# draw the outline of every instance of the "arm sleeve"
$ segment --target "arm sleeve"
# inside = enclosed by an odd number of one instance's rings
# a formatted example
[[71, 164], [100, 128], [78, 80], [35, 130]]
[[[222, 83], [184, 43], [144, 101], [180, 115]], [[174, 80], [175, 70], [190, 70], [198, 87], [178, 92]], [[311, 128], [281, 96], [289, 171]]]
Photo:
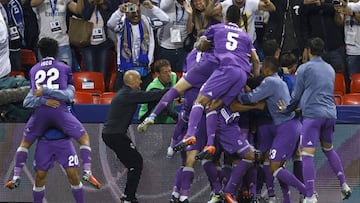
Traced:
[[124, 26], [124, 23], [122, 19], [125, 15], [123, 12], [122, 14], [118, 8], [111, 16], [108, 21], [107, 23], [107, 27], [115, 32], [121, 32]]
[[284, 113], [288, 113], [293, 111], [297, 108], [304, 90], [304, 86], [303, 75], [305, 74], [302, 67], [304, 65], [301, 65], [298, 69], [295, 80], [295, 82], [291, 96], [292, 97], [289, 104], [284, 112]]
[[26, 97], [25, 98], [23, 102], [23, 106], [27, 108], [35, 108], [44, 104], [45, 104], [46, 100], [45, 98], [41, 97], [35, 97], [33, 94], [33, 90], [30, 90]]
[[271, 81], [270, 81], [265, 78], [260, 85], [251, 92], [238, 95], [238, 100], [243, 104], [257, 103], [258, 102], [265, 99], [271, 95], [273, 90], [272, 89], [274, 88], [271, 88]]
[[137, 104], [146, 103], [151, 103], [149, 102], [159, 101], [164, 93], [167, 93], [165, 92], [169, 89], [166, 89], [162, 90], [155, 90], [147, 92], [146, 91], [138, 90], [132, 91], [129, 96], [130, 99], [131, 97], [131, 103], [139, 103]]

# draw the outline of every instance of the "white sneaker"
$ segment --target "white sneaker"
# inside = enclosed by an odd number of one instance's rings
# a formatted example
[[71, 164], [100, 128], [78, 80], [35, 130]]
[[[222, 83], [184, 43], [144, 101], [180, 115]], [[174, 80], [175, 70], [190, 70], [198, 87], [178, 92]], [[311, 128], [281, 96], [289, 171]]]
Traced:
[[167, 153], [166, 157], [170, 159], [174, 157], [175, 153], [175, 152], [171, 146], [170, 145], [167, 149]]
[[348, 199], [349, 199], [349, 198], [351, 195], [352, 191], [350, 187], [349, 187], [347, 183], [345, 183], [342, 185], [341, 194], [343, 200]]
[[317, 203], [317, 198], [315, 194], [313, 195], [311, 196], [313, 197], [307, 198], [309, 197], [304, 198], [303, 203]]

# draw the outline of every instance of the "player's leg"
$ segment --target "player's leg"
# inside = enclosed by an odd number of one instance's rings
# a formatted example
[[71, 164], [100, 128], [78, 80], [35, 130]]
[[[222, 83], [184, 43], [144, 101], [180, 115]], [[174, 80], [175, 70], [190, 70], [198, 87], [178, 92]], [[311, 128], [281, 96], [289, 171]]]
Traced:
[[76, 203], [84, 203], [84, 193], [83, 186], [80, 180], [79, 174], [78, 173], [79, 169], [77, 168], [66, 168], [65, 171], [66, 171], [69, 182], [71, 185], [71, 190]]
[[47, 171], [40, 170], [36, 170], [35, 175], [35, 183], [33, 187], [33, 202], [36, 203], [43, 203], [43, 201], [45, 194], [45, 184], [47, 175]]
[[180, 194], [179, 201], [182, 202], [188, 201], [188, 197], [190, 192], [190, 188], [194, 177], [194, 173], [195, 155], [200, 151], [196, 150], [186, 151], [186, 161], [183, 169], [182, 170], [181, 179], [182, 177], [181, 184], [181, 189]]
[[315, 191], [315, 171], [314, 156], [316, 151], [316, 147], [320, 136], [320, 130], [322, 123], [322, 119], [304, 119], [302, 123], [303, 125], [302, 135], [301, 152], [303, 164], [303, 182], [305, 185], [306, 190], [304, 202], [317, 202], [316, 196], [314, 195]]
[[339, 156], [333, 147], [334, 131], [333, 131], [335, 123], [335, 119], [327, 119], [320, 133], [320, 140], [323, 153], [325, 154], [331, 167], [333, 171], [336, 175], [339, 181], [341, 187], [341, 191], [342, 199], [348, 199], [351, 195], [352, 192], [346, 181], [346, 179], [342, 163]]
[[160, 114], [168, 105], [168, 104], [172, 103], [174, 99], [178, 97], [182, 94], [188, 89], [192, 87], [192, 85], [183, 78], [181, 78], [176, 84], [175, 86], [171, 88], [164, 94], [159, 102], [155, 107], [152, 112], [137, 128], [138, 132], [145, 132], [150, 125], [154, 124], [154, 123], [156, 116]]

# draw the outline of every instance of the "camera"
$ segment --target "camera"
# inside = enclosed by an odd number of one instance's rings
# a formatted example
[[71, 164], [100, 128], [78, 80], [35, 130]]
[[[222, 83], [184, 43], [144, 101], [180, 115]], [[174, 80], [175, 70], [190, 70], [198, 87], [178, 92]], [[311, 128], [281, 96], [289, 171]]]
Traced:
[[136, 12], [138, 7], [136, 4], [131, 4], [126, 7], [126, 12], [129, 13]]
[[333, 0], [332, 3], [332, 4], [336, 5], [340, 5], [341, 3], [341, 1], [339, 0]]

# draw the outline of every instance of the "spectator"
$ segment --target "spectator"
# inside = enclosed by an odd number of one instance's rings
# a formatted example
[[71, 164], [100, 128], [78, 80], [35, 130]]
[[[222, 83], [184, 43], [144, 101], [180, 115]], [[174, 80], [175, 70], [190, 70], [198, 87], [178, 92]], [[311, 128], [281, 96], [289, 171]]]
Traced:
[[188, 2], [184, 0], [176, 0], [178, 1], [170, 0], [162, 0], [160, 3], [160, 8], [169, 15], [170, 22], [163, 27], [160, 28], [157, 32], [157, 38], [159, 46], [158, 45], [156, 56], [160, 59], [166, 59], [170, 61], [172, 70], [176, 72], [182, 72], [183, 65], [187, 52], [184, 48], [184, 40], [189, 32], [190, 34], [192, 29], [192, 25], [191, 16], [189, 19], [189, 15], [191, 15], [192, 10]]
[[289, 0], [281, 1], [273, 0], [272, 2], [276, 8], [276, 12], [271, 12], [270, 15], [269, 21], [265, 29], [265, 35], [264, 33], [266, 39], [275, 39], [279, 43], [278, 47], [280, 48], [281, 52], [293, 52], [296, 56], [300, 58], [302, 54], [304, 46], [304, 41], [302, 36], [301, 27], [301, 19], [303, 3], [303, 0]]
[[[56, 59], [64, 62], [70, 66], [72, 65], [72, 53], [71, 48], [69, 44], [69, 38], [67, 34], [66, 15], [68, 9], [72, 12], [76, 14], [81, 14], [84, 4], [84, 0], [78, 0], [77, 3], [71, 0], [62, 1], [40, 0], [32, 0], [31, 5], [34, 9], [38, 17], [39, 28], [40, 30], [39, 36], [39, 40], [45, 37], [48, 37], [54, 39], [58, 42], [59, 46], [59, 51]], [[42, 58], [41, 54], [38, 54], [39, 62]]]
[[139, 73], [135, 70], [129, 70], [124, 73], [124, 87], [120, 89], [113, 99], [108, 111], [107, 118], [102, 133], [102, 137], [105, 144], [116, 153], [118, 158], [125, 166], [128, 170], [126, 184], [123, 197], [121, 198], [122, 202], [137, 203], [136, 193], [143, 167], [143, 159], [141, 154], [137, 150], [131, 139], [127, 136], [127, 132], [132, 120], [134, 114], [138, 108], [138, 104], [158, 101], [166, 90], [158, 91], [153, 91], [147, 92], [140, 90], [141, 78]]
[[214, 12], [213, 8], [217, 2], [218, 1], [212, 0], [192, 0], [191, 3], [192, 11], [192, 15], [190, 16], [194, 25], [194, 30], [195, 36], [198, 36], [199, 33], [201, 33], [210, 26], [214, 24], [216, 24], [222, 21], [221, 11]]
[[[340, 25], [339, 19], [336, 23], [334, 20], [339, 18], [339, 13], [335, 11], [334, 6], [331, 0], [319, 1], [321, 0], [305, 0], [304, 3], [303, 12], [301, 13], [302, 19], [302, 31], [305, 43], [310, 39], [316, 37], [320, 37], [325, 43], [325, 52], [323, 56], [322, 56], [324, 60], [332, 66], [336, 72], [345, 74], [345, 65], [344, 38], [341, 25]], [[307, 55], [308, 49], [304, 47], [303, 58], [303, 63], [308, 60]]]
[[10, 41], [9, 44], [10, 50], [10, 54], [11, 70], [16, 71], [20, 71], [21, 69], [20, 50], [23, 44], [24, 36], [24, 32], [25, 26], [22, 6], [20, 1], [18, 0], [1, 0], [0, 9], [0, 11], [5, 19], [7, 23], [9, 30], [9, 37]]
[[253, 43], [254, 43], [256, 39], [255, 26], [255, 12], [259, 10], [274, 12], [276, 8], [270, 0], [237, 0], [236, 1], [230, 0], [225, 0], [216, 7], [214, 8], [216, 12], [221, 11], [223, 18], [225, 18], [225, 16], [226, 12], [229, 7], [229, 6], [234, 5], [238, 6], [240, 8], [241, 20], [242, 24], [241, 27], [245, 29], [249, 35]]
[[[110, 50], [113, 49], [114, 45], [112, 41], [108, 36], [107, 22], [111, 15], [115, 10], [119, 6], [115, 0], [84, 0], [84, 8], [82, 12], [82, 17], [86, 20], [93, 23], [94, 27], [93, 28], [90, 45], [79, 49], [80, 51], [85, 71], [95, 71], [103, 73], [104, 81], [108, 81], [109, 75], [107, 70], [108, 60], [108, 55]], [[104, 83], [107, 85], [109, 83]], [[108, 87], [105, 88], [108, 90]]]
[[[1, 63], [0, 72], [0, 80], [7, 79], [6, 78], [11, 71], [11, 65], [9, 55], [9, 38], [7, 26], [3, 17], [1, 13], [0, 14], [0, 65]], [[0, 84], [3, 82], [1, 81], [0, 81], [1, 83]]]
[[359, 13], [353, 11], [348, 8], [339, 5], [334, 8], [339, 12], [342, 24], [344, 25], [344, 31], [346, 54], [347, 69], [349, 74], [349, 80], [351, 80], [352, 75], [355, 73], [360, 73], [360, 21], [360, 17]]
[[[169, 61], [165, 59], [159, 59], [154, 64], [154, 69], [157, 76], [151, 83], [147, 86], [146, 91], [162, 90], [166, 88], [170, 88], [174, 86], [177, 81], [177, 74], [171, 71], [171, 66]], [[160, 115], [156, 117], [155, 123], [175, 123], [178, 117], [177, 113], [174, 109], [175, 105], [175, 102], [172, 102]], [[153, 108], [156, 106], [157, 102], [153, 102], [148, 104], [142, 104], [139, 113], [139, 120], [143, 121], [147, 116], [149, 116]]]
[[[147, 86], [152, 80], [152, 76], [150, 66], [153, 62], [155, 45], [154, 30], [168, 22], [169, 22], [169, 18], [167, 14], [159, 8], [155, 6], [149, 0], [145, 0], [140, 6], [139, 0], [131, 0], [128, 2], [120, 5], [119, 9], [114, 12], [107, 23], [108, 27], [117, 33], [117, 58], [118, 70], [115, 81], [114, 90], [115, 92], [123, 86], [123, 76], [126, 71], [131, 70], [137, 70], [142, 78], [143, 83], [141, 85], [141, 89], [145, 90]], [[141, 14], [141, 6], [151, 14], [152, 18], [146, 16]], [[158, 21], [155, 21], [157, 17]]]

